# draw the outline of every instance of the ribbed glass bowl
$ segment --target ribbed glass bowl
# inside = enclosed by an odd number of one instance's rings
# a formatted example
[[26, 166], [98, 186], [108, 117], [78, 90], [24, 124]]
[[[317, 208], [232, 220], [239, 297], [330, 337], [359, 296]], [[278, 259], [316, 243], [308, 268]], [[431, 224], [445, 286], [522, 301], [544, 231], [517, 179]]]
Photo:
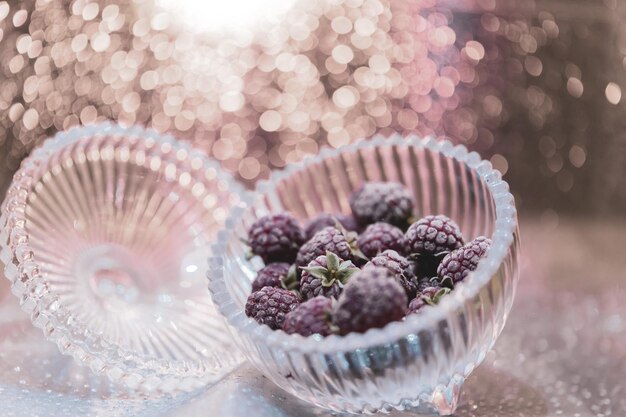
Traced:
[[48, 140], [23, 162], [8, 191], [0, 219], [0, 255], [13, 291], [36, 326], [66, 354], [71, 355], [80, 363], [130, 389], [148, 392], [171, 392], [190, 389], [215, 381], [233, 368], [242, 359], [234, 348], [206, 290], [206, 257], [210, 255], [210, 246], [232, 207], [240, 201], [240, 189], [217, 165], [198, 152], [170, 137], [137, 127], [125, 128], [109, 123], [65, 131]]
[[[209, 262], [209, 287], [216, 306], [224, 316], [240, 349], [261, 372], [283, 389], [304, 400], [335, 411], [358, 413], [388, 412], [393, 409], [452, 414], [456, 408], [464, 380], [484, 358], [503, 328], [512, 304], [518, 277], [518, 230], [514, 200], [500, 174], [476, 154], [446, 141], [424, 140], [414, 137], [404, 138], [397, 135], [390, 138], [379, 137], [335, 150], [325, 150], [320, 155], [289, 167], [258, 186], [257, 192], [246, 197], [245, 206], [235, 209], [220, 234]], [[256, 272], [261, 266], [259, 258], [246, 259], [247, 247], [242, 241], [249, 227], [256, 219], [269, 213], [290, 212], [303, 221], [321, 212], [349, 212], [348, 198], [364, 181], [393, 181], [405, 184], [413, 193], [419, 215], [444, 214], [455, 220], [468, 240], [480, 235], [491, 236], [493, 244], [475, 271], [437, 306], [380, 329], [372, 329], [364, 333], [330, 337], [290, 335], [260, 325], [245, 315], [244, 306]]]

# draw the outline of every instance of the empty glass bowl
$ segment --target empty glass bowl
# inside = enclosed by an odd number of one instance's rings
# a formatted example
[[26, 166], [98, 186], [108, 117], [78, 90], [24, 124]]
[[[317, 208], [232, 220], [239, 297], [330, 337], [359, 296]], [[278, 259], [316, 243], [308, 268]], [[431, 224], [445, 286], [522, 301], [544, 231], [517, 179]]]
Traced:
[[230, 209], [240, 201], [240, 188], [217, 165], [198, 152], [170, 137], [136, 127], [126, 128], [106, 123], [64, 132], [47, 141], [25, 160], [15, 176], [2, 208], [0, 240], [0, 255], [13, 291], [37, 327], [65, 353], [73, 356], [77, 361], [131, 389], [164, 392], [186, 390], [215, 381], [240, 363], [241, 357], [233, 347], [206, 290], [206, 259], [217, 230], [222, 227]]
[[[443, 415], [452, 414], [457, 406], [463, 381], [483, 359], [501, 332], [512, 304], [518, 277], [518, 232], [514, 200], [500, 174], [476, 154], [446, 141], [424, 140], [415, 137], [403, 138], [397, 135], [388, 139], [380, 137], [333, 151], [327, 150], [315, 157], [275, 174], [270, 181], [260, 184], [256, 193], [246, 197], [245, 206], [237, 208], [220, 234], [209, 262], [209, 287], [218, 310], [224, 315], [234, 339], [250, 361], [270, 379], [291, 394], [322, 407], [341, 412], [368, 413], [393, 410], [435, 411]], [[303, 221], [321, 212], [349, 212], [348, 196], [365, 181], [393, 181], [403, 183], [413, 192], [419, 215], [446, 213], [458, 223], [467, 240], [480, 235], [491, 236], [493, 244], [477, 269], [437, 306], [380, 329], [371, 329], [365, 333], [323, 338], [317, 335], [306, 338], [261, 326], [244, 314], [244, 306], [256, 272], [261, 266], [257, 257], [249, 261], [246, 255], [248, 249], [241, 239], [245, 237], [249, 226], [259, 217], [271, 213], [288, 211]]]

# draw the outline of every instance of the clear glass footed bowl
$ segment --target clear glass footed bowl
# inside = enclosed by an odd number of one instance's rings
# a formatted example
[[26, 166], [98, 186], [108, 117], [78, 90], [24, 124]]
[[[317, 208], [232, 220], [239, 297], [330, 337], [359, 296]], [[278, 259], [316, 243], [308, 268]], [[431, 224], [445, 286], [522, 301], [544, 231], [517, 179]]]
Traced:
[[232, 344], [206, 290], [206, 260], [218, 229], [222, 227], [230, 209], [240, 201], [240, 189], [217, 165], [198, 152], [170, 137], [136, 127], [126, 128], [106, 123], [64, 132], [47, 141], [24, 161], [15, 177], [2, 207], [0, 241], [0, 255], [13, 292], [36, 326], [65, 353], [74, 357], [77, 361], [133, 390], [167, 392], [191, 389], [217, 380], [240, 362], [241, 358]]
[[[244, 206], [236, 209], [219, 236], [209, 263], [209, 287], [217, 307], [224, 316], [236, 343], [254, 365], [280, 387], [301, 399], [335, 411], [358, 413], [386, 412], [395, 409], [452, 414], [456, 408], [464, 380], [484, 358], [503, 328], [512, 304], [518, 277], [518, 230], [514, 200], [500, 174], [477, 154], [445, 141], [395, 136], [387, 139], [380, 137], [333, 151], [326, 150], [316, 157], [277, 173], [268, 181], [259, 185], [257, 192], [246, 197]], [[413, 192], [419, 215], [444, 213], [457, 221], [467, 240], [480, 235], [490, 236], [494, 243], [475, 271], [438, 305], [406, 319], [365, 333], [330, 337], [290, 335], [260, 325], [245, 315], [244, 306], [256, 272], [261, 266], [258, 258], [246, 259], [247, 248], [241, 239], [255, 219], [269, 213], [289, 211], [303, 221], [321, 212], [349, 212], [348, 196], [365, 181], [392, 181], [404, 183]]]

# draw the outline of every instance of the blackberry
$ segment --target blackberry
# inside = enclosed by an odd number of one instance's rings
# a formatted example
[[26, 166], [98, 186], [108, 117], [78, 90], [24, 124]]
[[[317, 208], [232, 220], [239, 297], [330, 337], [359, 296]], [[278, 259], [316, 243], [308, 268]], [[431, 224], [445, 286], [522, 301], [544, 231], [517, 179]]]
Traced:
[[327, 297], [338, 298], [344, 286], [353, 274], [359, 270], [353, 265], [351, 261], [344, 261], [332, 252], [327, 252], [326, 254], [318, 257], [309, 263], [307, 267], [302, 268], [302, 273], [300, 283], [300, 291], [304, 299], [307, 300], [321, 295]]
[[406, 243], [403, 232], [398, 228], [390, 224], [379, 222], [368, 226], [362, 234], [357, 238], [357, 244], [362, 253], [367, 257], [371, 258], [388, 249], [391, 249], [402, 254], [405, 252]]
[[350, 197], [350, 206], [355, 217], [361, 226], [365, 226], [377, 222], [383, 222], [391, 224], [405, 230], [413, 214], [414, 203], [410, 192], [402, 185], [398, 183], [386, 182], [370, 182], [365, 184]]
[[419, 312], [422, 308], [428, 305], [434, 305], [438, 304], [442, 297], [450, 292], [450, 288], [435, 286], [424, 288], [410, 303], [405, 314], [408, 315]]
[[252, 291], [254, 292], [259, 290], [264, 287], [271, 287], [284, 288], [284, 284], [289, 273], [290, 265], [286, 263], [272, 263], [259, 270], [255, 279], [252, 283]]
[[363, 270], [351, 278], [338, 300], [333, 311], [333, 320], [339, 331], [343, 335], [353, 332], [364, 332], [371, 328], [380, 328], [393, 321], [400, 320], [404, 315], [408, 300], [405, 292], [401, 285], [396, 282], [385, 268], [371, 267]]
[[420, 297], [417, 297], [410, 301], [410, 302], [406, 311], [406, 316], [417, 312], [427, 305], [428, 305], [424, 299]]
[[304, 232], [294, 217], [288, 214], [283, 213], [264, 216], [253, 223], [248, 232], [248, 243], [253, 254], [261, 257], [266, 264], [273, 262], [281, 262], [292, 263], [295, 259], [299, 249], [305, 240]]
[[297, 268], [307, 267], [309, 263], [319, 256], [324, 255], [328, 252], [334, 253], [340, 258], [344, 260], [350, 260], [357, 265], [362, 256], [356, 247], [356, 234], [340, 230], [334, 227], [325, 227], [314, 235], [311, 239], [304, 244], [297, 253], [296, 264]]
[[326, 227], [332, 226], [337, 228], [342, 227], [349, 231], [358, 231], [358, 226], [353, 216], [339, 213], [337, 214], [322, 213], [308, 221], [305, 227], [305, 233], [306, 239], [310, 239], [319, 231]]
[[434, 255], [459, 248], [463, 245], [463, 238], [458, 226], [454, 221], [443, 215], [431, 215], [423, 218], [410, 226], [405, 235], [409, 253], [421, 255]]
[[458, 249], [453, 251], [444, 258], [438, 268], [437, 274], [441, 281], [450, 280], [455, 284], [465, 279], [469, 273], [477, 268], [480, 258], [484, 256], [491, 244], [491, 240], [483, 236], [480, 236]]
[[264, 324], [275, 330], [281, 328], [286, 315], [297, 307], [300, 303], [301, 299], [296, 293], [285, 289], [273, 287], [264, 287], [258, 291], [254, 292], [248, 297], [245, 308], [246, 315], [254, 319], [260, 324]]
[[331, 299], [322, 296], [318, 296], [300, 304], [296, 309], [286, 315], [283, 323], [282, 328], [286, 333], [291, 334], [297, 333], [303, 336], [309, 336], [313, 334], [319, 334], [326, 337], [332, 333], [331, 324], [331, 313], [332, 303]]
[[386, 250], [373, 258], [366, 264], [364, 268], [368, 268], [372, 266], [377, 267], [381, 267], [387, 269], [389, 272], [404, 289], [407, 295], [408, 299], [414, 298], [418, 289], [418, 282], [414, 271], [415, 265], [406, 258], [402, 256], [397, 252], [393, 250]]

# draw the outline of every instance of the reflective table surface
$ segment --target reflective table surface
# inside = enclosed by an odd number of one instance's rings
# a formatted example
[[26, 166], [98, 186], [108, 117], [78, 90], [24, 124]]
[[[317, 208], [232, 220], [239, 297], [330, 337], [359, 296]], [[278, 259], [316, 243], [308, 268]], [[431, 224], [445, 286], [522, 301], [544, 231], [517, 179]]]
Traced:
[[[522, 220], [523, 257], [520, 284], [515, 304], [505, 330], [486, 360], [467, 380], [457, 416], [579, 416], [626, 416], [626, 281], [623, 248], [626, 244], [626, 224], [608, 219], [590, 221], [545, 217], [541, 220]], [[3, 280], [0, 289], [0, 416], [131, 416], [302, 417], [332, 415], [290, 396], [275, 386], [248, 364], [244, 364], [213, 386], [174, 397], [153, 398], [132, 396], [109, 384], [107, 380], [92, 376], [89, 370], [75, 364], [72, 358], [61, 355], [53, 344], [46, 342], [38, 329], [33, 328]], [[392, 416], [407, 416], [413, 414], [396, 412]]]

